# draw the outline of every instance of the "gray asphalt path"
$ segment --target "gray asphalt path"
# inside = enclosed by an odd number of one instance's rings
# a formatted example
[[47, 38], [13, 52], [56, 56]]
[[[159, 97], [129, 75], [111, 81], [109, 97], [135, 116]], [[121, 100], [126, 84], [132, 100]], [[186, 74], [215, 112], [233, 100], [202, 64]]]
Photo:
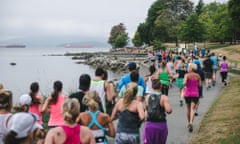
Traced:
[[167, 144], [187, 144], [200, 122], [204, 115], [207, 111], [215, 99], [219, 94], [221, 91], [222, 87], [220, 81], [221, 80], [218, 80], [215, 86], [208, 90], [207, 91], [204, 85], [203, 92], [203, 98], [200, 99], [200, 104], [198, 110], [198, 116], [195, 116], [193, 127], [194, 128], [193, 133], [189, 133], [187, 127], [186, 107], [186, 104], [182, 107], [179, 106], [179, 102], [178, 89], [175, 85], [171, 90], [170, 88], [169, 97], [170, 103], [173, 109], [173, 113], [167, 116], [167, 120], [169, 132], [167, 142]]
[[[179, 90], [175, 84], [174, 84], [172, 88], [169, 89], [169, 100], [173, 110], [173, 113], [167, 116], [168, 131], [169, 131], [168, 135], [167, 144], [187, 144], [191, 137], [195, 131], [204, 115], [207, 111], [215, 99], [219, 94], [223, 88], [220, 83], [220, 79], [218, 76], [217, 82], [215, 86], [208, 90], [207, 91], [204, 85], [203, 92], [203, 98], [200, 99], [200, 105], [198, 109], [198, 116], [195, 117], [193, 125], [193, 129], [194, 129], [192, 133], [189, 133], [187, 127], [186, 107], [185, 103], [181, 108], [179, 105]], [[115, 143], [113, 138], [109, 138], [109, 143], [111, 144]], [[142, 123], [141, 132], [142, 133], [144, 125]], [[114, 123], [116, 129], [117, 122], [116, 120]]]

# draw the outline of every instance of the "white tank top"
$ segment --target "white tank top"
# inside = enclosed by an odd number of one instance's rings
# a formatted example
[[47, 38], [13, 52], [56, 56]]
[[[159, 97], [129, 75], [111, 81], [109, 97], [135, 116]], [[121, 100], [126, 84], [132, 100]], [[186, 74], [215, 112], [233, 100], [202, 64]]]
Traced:
[[3, 141], [3, 139], [5, 135], [7, 132], [7, 130], [6, 123], [8, 119], [12, 114], [10, 113], [6, 113], [8, 114], [0, 114], [0, 144], [4, 144]]
[[151, 76], [148, 76], [148, 81], [146, 83], [146, 92], [147, 94], [151, 94], [153, 91], [152, 87], [152, 83]]
[[91, 83], [90, 90], [94, 90], [97, 91], [100, 97], [102, 105], [104, 112], [105, 113], [106, 113], [106, 109], [105, 98], [105, 94], [106, 96], [104, 85], [105, 87], [104, 83], [105, 85], [105, 81], [103, 80], [95, 81], [97, 80], [92, 80]]

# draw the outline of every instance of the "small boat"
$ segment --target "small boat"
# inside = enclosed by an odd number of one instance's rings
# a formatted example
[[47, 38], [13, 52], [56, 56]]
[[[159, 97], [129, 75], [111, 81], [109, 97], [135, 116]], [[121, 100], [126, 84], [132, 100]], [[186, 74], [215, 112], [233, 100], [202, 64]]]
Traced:
[[11, 62], [11, 63], [9, 64], [13, 66], [17, 64], [15, 62]]

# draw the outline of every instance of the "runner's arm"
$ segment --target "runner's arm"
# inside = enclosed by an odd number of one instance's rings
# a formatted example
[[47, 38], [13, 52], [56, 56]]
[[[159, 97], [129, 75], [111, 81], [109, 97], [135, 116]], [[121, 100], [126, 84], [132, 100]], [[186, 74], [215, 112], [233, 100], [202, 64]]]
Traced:
[[141, 121], [145, 120], [145, 114], [142, 102], [139, 102], [138, 100], [137, 105], [137, 109], [140, 120], [143, 120]]

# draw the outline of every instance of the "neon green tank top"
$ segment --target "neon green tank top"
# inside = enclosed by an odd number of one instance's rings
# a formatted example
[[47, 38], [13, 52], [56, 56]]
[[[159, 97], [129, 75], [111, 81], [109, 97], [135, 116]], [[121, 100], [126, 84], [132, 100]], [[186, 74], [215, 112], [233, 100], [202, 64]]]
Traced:
[[165, 69], [166, 68], [162, 68], [162, 71], [159, 75], [159, 79], [161, 83], [162, 84], [169, 85], [170, 81], [169, 83], [169, 76]]

